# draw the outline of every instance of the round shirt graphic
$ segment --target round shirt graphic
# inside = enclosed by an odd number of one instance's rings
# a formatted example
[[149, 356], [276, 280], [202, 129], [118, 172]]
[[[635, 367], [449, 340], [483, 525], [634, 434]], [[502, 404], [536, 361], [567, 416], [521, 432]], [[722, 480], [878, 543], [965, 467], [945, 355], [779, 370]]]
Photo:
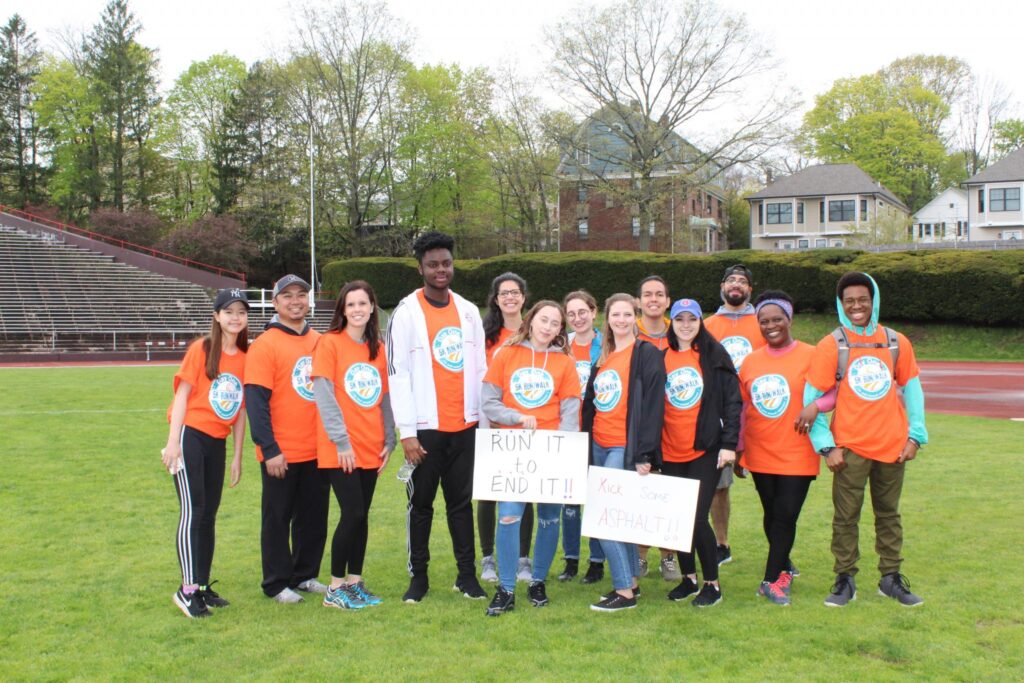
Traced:
[[462, 372], [464, 363], [462, 331], [460, 327], [449, 326], [443, 328], [436, 334], [432, 343], [432, 351], [434, 358], [442, 367], [453, 372]]
[[212, 382], [208, 394], [210, 404], [215, 414], [221, 419], [230, 421], [234, 419], [242, 404], [243, 398], [243, 389], [241, 381], [234, 375], [229, 373], [221, 373]]
[[623, 387], [621, 379], [618, 373], [613, 369], [609, 369], [601, 372], [596, 376], [594, 384], [595, 396], [594, 403], [597, 410], [601, 412], [610, 412], [617, 406], [622, 396], [623, 391]]
[[547, 404], [553, 395], [554, 391], [554, 381], [552, 375], [542, 368], [525, 367], [517, 369], [512, 373], [509, 384], [511, 393], [516, 402], [525, 408], [536, 408]]
[[312, 356], [302, 356], [296, 362], [293, 368], [291, 375], [292, 384], [293, 388], [300, 397], [308, 401], [314, 401], [314, 397], [313, 384], [311, 375], [312, 365]]
[[868, 401], [876, 401], [884, 397], [889, 391], [892, 385], [892, 377], [888, 368], [881, 360], [873, 356], [861, 356], [853, 361], [849, 366], [847, 374], [849, 385], [857, 396]]
[[752, 352], [753, 348], [748, 339], [742, 336], [732, 336], [724, 338], [721, 343], [729, 355], [736, 369], [739, 370], [746, 356]]
[[691, 408], [699, 402], [703, 392], [703, 381], [699, 372], [691, 367], [682, 367], [673, 371], [667, 376], [665, 388], [667, 399], [673, 407], [683, 410]]
[[581, 396], [585, 394], [586, 389], [591, 373], [591, 363], [587, 361], [575, 361], [576, 369], [579, 379]]
[[347, 370], [344, 377], [344, 390], [351, 400], [359, 406], [365, 408], [373, 407], [381, 396], [382, 386], [381, 375], [373, 365], [361, 362], [352, 364]]
[[756, 378], [751, 384], [750, 388], [751, 400], [757, 411], [766, 418], [774, 419], [784, 414], [789, 406], [791, 393], [787, 380], [781, 374], [768, 374]]

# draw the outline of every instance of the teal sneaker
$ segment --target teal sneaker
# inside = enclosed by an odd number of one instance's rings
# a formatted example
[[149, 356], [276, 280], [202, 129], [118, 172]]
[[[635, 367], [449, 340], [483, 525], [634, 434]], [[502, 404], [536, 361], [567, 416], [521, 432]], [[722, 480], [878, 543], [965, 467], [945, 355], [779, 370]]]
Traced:
[[353, 591], [347, 586], [343, 585], [337, 588], [329, 589], [325, 596], [323, 603], [324, 607], [332, 607], [342, 609], [363, 609], [367, 604]]
[[368, 590], [365, 586], [364, 581], [349, 586], [350, 591], [358, 597], [368, 606], [374, 606], [382, 603], [382, 599]]

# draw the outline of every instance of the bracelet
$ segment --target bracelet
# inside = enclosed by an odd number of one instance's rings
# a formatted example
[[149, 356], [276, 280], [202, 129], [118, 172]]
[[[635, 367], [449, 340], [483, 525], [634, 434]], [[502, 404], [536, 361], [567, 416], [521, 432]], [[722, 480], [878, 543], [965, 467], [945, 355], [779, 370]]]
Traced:
[[914, 443], [917, 448], [920, 449], [921, 447], [921, 443], [916, 439], [912, 437], [908, 437], [908, 441]]

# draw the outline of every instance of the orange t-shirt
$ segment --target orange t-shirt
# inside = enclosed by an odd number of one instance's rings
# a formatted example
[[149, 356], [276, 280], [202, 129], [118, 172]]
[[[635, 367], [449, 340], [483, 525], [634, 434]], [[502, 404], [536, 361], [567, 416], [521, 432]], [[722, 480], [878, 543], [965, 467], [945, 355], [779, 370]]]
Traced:
[[416, 295], [425, 316], [432, 358], [432, 367], [438, 410], [438, 430], [446, 432], [462, 431], [473, 425], [465, 421], [464, 398], [464, 349], [461, 323], [453, 297], [449, 297], [449, 303], [443, 307], [436, 307], [427, 301], [421, 289]]
[[704, 384], [699, 362], [699, 353], [688, 348], [681, 351], [668, 350], [664, 358], [666, 374], [665, 397], [665, 407], [662, 437], [662, 453], [664, 461], [673, 462], [689, 462], [703, 455], [704, 451], [694, 449], [697, 421], [700, 409]]
[[[375, 359], [370, 360], [369, 344], [355, 342], [346, 331], [327, 333], [321, 336], [314, 350], [311, 376], [329, 379], [335, 386], [335, 397], [341, 410], [349, 440], [356, 457], [356, 467], [366, 469], [377, 469], [380, 465], [380, 456], [385, 440], [381, 403], [383, 396], [388, 393], [385, 349], [382, 344]], [[321, 423], [318, 432], [317, 464], [321, 468], [338, 468], [337, 447], [328, 437]]]
[[655, 346], [658, 350], [662, 351], [668, 348], [668, 341], [667, 337], [668, 333], [667, 326], [672, 323], [667, 318], [663, 318], [667, 329], [659, 336], [653, 336], [646, 331], [639, 323], [637, 339], [645, 341]]
[[705, 327], [722, 345], [728, 353], [738, 371], [741, 367], [747, 355], [766, 344], [757, 321], [756, 314], [744, 315], [737, 318], [716, 314], [704, 320]]
[[[502, 403], [524, 415], [531, 415], [537, 418], [539, 429], [558, 430], [560, 421], [560, 401], [567, 398], [580, 397], [578, 377], [571, 357], [559, 350], [538, 353], [520, 345], [502, 348], [494, 355], [483, 381], [502, 389]], [[506, 428], [520, 428], [520, 426], [495, 425]]]
[[[270, 407], [271, 425], [275, 439], [288, 463], [299, 463], [317, 458], [317, 432], [320, 428], [311, 378], [312, 354], [320, 334], [311, 328], [305, 335], [294, 335], [272, 326], [256, 339], [250, 347], [247, 358], [245, 383], [261, 386], [271, 390]], [[264, 461], [261, 449], [256, 447], [258, 461]]]
[[767, 347], [756, 350], [747, 357], [739, 373], [739, 377], [744, 403], [744, 450], [740, 464], [753, 472], [782, 475], [819, 475], [821, 458], [815, 451], [809, 437], [795, 432], [794, 424], [803, 407], [803, 389], [815, 348], [798, 340], [795, 346], [778, 356]]
[[500, 330], [498, 339], [493, 343], [485, 343], [485, 351], [488, 361], [492, 360], [495, 354], [513, 334], [513, 330], [504, 327]]
[[[240, 350], [233, 355], [221, 352], [217, 378], [211, 381], [205, 373], [206, 355], [203, 350], [203, 340], [199, 339], [189, 346], [180, 368], [173, 378], [173, 389], [175, 393], [183, 380], [193, 387], [189, 393], [183, 424], [215, 438], [227, 438], [244, 404], [244, 375], [246, 360], [246, 353]], [[168, 407], [168, 421], [171, 415], [171, 407]]]
[[593, 426], [592, 435], [595, 442], [605, 448], [622, 447], [626, 445], [627, 435], [627, 414], [631, 360], [634, 343], [623, 349], [611, 353], [597, 372], [594, 381], [595, 397], [594, 402], [596, 411]]
[[591, 344], [579, 345], [571, 342], [570, 347], [572, 353], [579, 382], [581, 397], [585, 393], [587, 384], [589, 381], [592, 366], [591, 355]]
[[[895, 462], [906, 443], [909, 425], [904, 405], [896, 389], [920, 374], [912, 346], [904, 335], [897, 333], [900, 346], [898, 361], [894, 369], [889, 348], [850, 348], [849, 364], [838, 390], [832, 424], [832, 431], [837, 445], [851, 450], [862, 457], [888, 463]], [[829, 334], [817, 344], [807, 376], [807, 381], [820, 391], [827, 391], [834, 385], [838, 355], [836, 340]], [[872, 336], [861, 336], [847, 329], [847, 337], [850, 343], [886, 343], [886, 336], [880, 325]]]

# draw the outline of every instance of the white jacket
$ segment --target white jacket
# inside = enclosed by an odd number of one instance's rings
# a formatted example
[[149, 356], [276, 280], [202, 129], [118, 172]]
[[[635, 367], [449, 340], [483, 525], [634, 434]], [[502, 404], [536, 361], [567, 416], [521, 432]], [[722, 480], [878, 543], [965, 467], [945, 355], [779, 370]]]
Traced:
[[[403, 299], [394, 310], [387, 328], [386, 343], [390, 398], [397, 428], [401, 439], [415, 437], [418, 430], [438, 429], [438, 406], [433, 374], [433, 356], [424, 314], [416, 290]], [[480, 421], [480, 392], [483, 378], [486, 372], [485, 339], [479, 311], [475, 304], [450, 291], [460, 318], [463, 342], [464, 418], [468, 423]]]

